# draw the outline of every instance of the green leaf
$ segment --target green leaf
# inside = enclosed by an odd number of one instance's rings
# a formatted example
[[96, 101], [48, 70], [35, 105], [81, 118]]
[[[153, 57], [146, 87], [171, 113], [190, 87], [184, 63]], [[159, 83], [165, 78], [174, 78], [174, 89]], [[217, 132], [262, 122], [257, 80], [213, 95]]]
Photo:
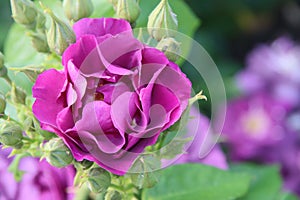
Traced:
[[154, 188], [144, 190], [142, 197], [143, 200], [182, 200], [180, 199], [191, 200], [199, 199], [208, 200], [226, 200], [235, 199], [244, 195], [247, 191], [250, 180], [250, 178], [247, 174], [241, 173], [235, 173], [218, 169], [213, 167], [197, 164], [186, 164], [182, 165], [176, 165], [161, 171], [162, 174], [158, 183]]
[[28, 65], [37, 65], [44, 61], [45, 59], [45, 54], [38, 53], [32, 46], [31, 42], [30, 37], [26, 35], [27, 30], [23, 27], [22, 26], [17, 24], [13, 24], [10, 30], [4, 46], [4, 52], [6, 64], [9, 67], [20, 67]]
[[296, 196], [290, 193], [284, 193], [280, 194], [278, 198], [275, 200], [296, 200], [300, 199]]
[[281, 190], [282, 185], [282, 181], [280, 175], [278, 166], [259, 166], [248, 164], [242, 164], [240, 165], [236, 165], [232, 166], [232, 170], [234, 171], [248, 173], [251, 177], [251, 182], [250, 186], [249, 191], [246, 195], [239, 199], [242, 200], [273, 200], [277, 197]]
[[[45, 55], [37, 52], [32, 46], [30, 39], [26, 34], [26, 29], [18, 24], [13, 24], [10, 30], [5, 44], [4, 51], [5, 59], [6, 63], [5, 63], [8, 67], [12, 67], [19, 68], [28, 65], [41, 64], [45, 59]], [[31, 94], [32, 83], [23, 73], [19, 73], [13, 72], [9, 70], [9, 76], [14, 83], [26, 91], [27, 94]], [[7, 92], [10, 90], [8, 88], [4, 88], [5, 92]]]

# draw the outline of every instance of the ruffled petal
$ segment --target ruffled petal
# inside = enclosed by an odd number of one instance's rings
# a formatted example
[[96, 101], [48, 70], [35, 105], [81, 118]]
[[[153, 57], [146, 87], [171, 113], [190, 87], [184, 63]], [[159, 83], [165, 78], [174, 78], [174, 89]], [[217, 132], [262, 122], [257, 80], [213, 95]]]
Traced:
[[107, 34], [114, 35], [116, 35], [123, 32], [127, 32], [132, 34], [132, 30], [130, 25], [127, 21], [122, 19], [106, 18], [98, 18], [94, 19], [88, 18], [83, 18], [75, 23], [73, 26], [73, 29], [75, 33], [77, 40], [83, 36], [86, 35], [93, 35], [97, 37], [103, 36]]
[[39, 75], [34, 86], [32, 90], [33, 92], [33, 96], [36, 100], [32, 108], [34, 114], [40, 122], [51, 125], [56, 127], [56, 121], [57, 115], [64, 107], [64, 100], [58, 101], [58, 98], [65, 87], [66, 81], [66, 77], [64, 73], [55, 69], [51, 69], [46, 71]]

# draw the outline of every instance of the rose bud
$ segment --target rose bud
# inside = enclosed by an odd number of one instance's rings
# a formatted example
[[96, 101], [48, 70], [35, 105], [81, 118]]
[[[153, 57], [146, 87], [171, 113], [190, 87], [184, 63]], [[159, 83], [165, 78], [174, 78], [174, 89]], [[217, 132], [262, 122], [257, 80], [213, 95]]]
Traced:
[[15, 86], [14, 82], [12, 85], [11, 92], [11, 98], [13, 102], [13, 103], [20, 104], [25, 104], [26, 97], [26, 93], [20, 88]]
[[105, 200], [122, 200], [122, 195], [117, 191], [113, 190], [109, 190], [109, 192], [108, 190], [105, 196]]
[[31, 37], [32, 45], [38, 52], [45, 53], [49, 53], [50, 51], [47, 41], [46, 35], [41, 33], [35, 33], [31, 32], [27, 34]]
[[5, 122], [1, 124], [0, 133], [0, 142], [5, 145], [8, 146], [13, 147], [17, 149], [21, 148], [23, 144], [22, 139], [23, 137], [22, 132], [23, 132], [20, 126], [13, 122], [9, 121], [5, 121]]
[[111, 177], [109, 173], [105, 170], [101, 168], [93, 168], [89, 171], [88, 175], [87, 184], [89, 189], [93, 192], [98, 193], [102, 193], [106, 191], [110, 185], [111, 183]]
[[180, 43], [178, 42], [173, 38], [165, 38], [161, 40], [156, 47], [158, 49], [165, 53], [165, 54], [168, 58], [170, 60], [175, 62], [178, 58], [180, 53], [181, 53]]
[[32, 29], [35, 28], [36, 20], [38, 13], [39, 12], [34, 3], [29, 0], [11, 0], [11, 4], [12, 16], [14, 19], [16, 23], [24, 25], [28, 28]]
[[63, 3], [64, 12], [68, 19], [73, 21], [77, 21], [82, 18], [88, 17], [92, 14], [93, 10], [93, 5], [91, 1], [92, 0], [64, 0]]
[[68, 24], [57, 18], [51, 10], [47, 9], [44, 11], [46, 12], [51, 16], [51, 20], [52, 22], [50, 27], [47, 33], [47, 39], [50, 50], [58, 54], [58, 55], [62, 55], [62, 54], [69, 45], [75, 42], [75, 35], [72, 29]]
[[68, 166], [73, 160], [72, 154], [71, 153], [69, 149], [64, 143], [61, 139], [57, 138], [53, 138], [55, 139], [52, 139], [44, 145], [44, 149], [46, 160], [52, 165], [59, 168]]
[[134, 23], [136, 21], [140, 14], [140, 8], [137, 1], [135, 0], [119, 0], [114, 8], [115, 8], [117, 16], [120, 18], [124, 19], [130, 22], [130, 23]]
[[5, 110], [6, 106], [6, 101], [4, 95], [0, 93], [0, 114], [3, 114]]
[[88, 160], [84, 159], [84, 160], [76, 162], [74, 162], [75, 167], [78, 169], [87, 170], [93, 166], [94, 162], [92, 162]]
[[5, 77], [7, 74], [7, 69], [4, 64], [4, 57], [2, 53], [0, 51], [0, 77]]
[[173, 36], [172, 31], [170, 31], [170, 29], [175, 30], [177, 30], [178, 26], [177, 18], [175, 14], [172, 10], [168, 2], [168, 0], [162, 0], [149, 16], [148, 23], [147, 25], [149, 34], [154, 38], [159, 41], [163, 38], [165, 37], [169, 37]]

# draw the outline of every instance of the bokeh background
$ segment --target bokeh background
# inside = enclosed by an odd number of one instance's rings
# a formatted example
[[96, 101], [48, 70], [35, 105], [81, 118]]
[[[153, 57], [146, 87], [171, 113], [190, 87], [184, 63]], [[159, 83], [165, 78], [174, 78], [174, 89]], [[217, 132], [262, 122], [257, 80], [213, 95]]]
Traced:
[[[260, 164], [277, 164], [280, 168], [281, 173], [285, 180], [285, 187], [289, 190], [300, 194], [300, 99], [300, 4], [300, 0], [184, 0], [202, 22], [193, 37], [206, 49], [217, 65], [225, 84], [229, 111], [225, 123], [223, 137], [222, 148], [226, 155], [229, 162], [233, 161], [252, 162]], [[2, 51], [9, 28], [13, 22], [10, 9], [9, 0], [0, 0], [0, 50]], [[194, 91], [204, 90], [204, 94], [208, 93], [205, 87], [205, 83], [193, 74], [192, 67], [187, 62], [181, 67], [193, 82]], [[201, 102], [200, 109], [203, 114], [209, 117], [211, 113], [210, 101]], [[247, 72], [242, 82], [237, 81], [243, 72]], [[282, 88], [275, 96], [272, 91], [277, 91], [277, 87]], [[250, 91], [254, 85], [257, 90]], [[176, 0], [170, 0], [171, 5]], [[281, 101], [287, 97], [288, 101]], [[253, 65], [260, 69], [254, 69]]]

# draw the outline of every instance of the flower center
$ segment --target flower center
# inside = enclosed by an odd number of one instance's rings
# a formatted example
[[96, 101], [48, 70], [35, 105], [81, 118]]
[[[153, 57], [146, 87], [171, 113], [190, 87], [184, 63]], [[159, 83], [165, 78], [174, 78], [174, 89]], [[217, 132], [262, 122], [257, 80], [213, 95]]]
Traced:
[[99, 101], [103, 101], [104, 99], [104, 95], [101, 93], [98, 92], [94, 94], [94, 100]]
[[247, 134], [248, 135], [254, 138], [264, 138], [266, 135], [267, 134], [267, 130], [270, 124], [270, 120], [268, 115], [261, 109], [251, 109], [250, 111], [243, 116], [241, 120], [242, 126], [244, 130]]

